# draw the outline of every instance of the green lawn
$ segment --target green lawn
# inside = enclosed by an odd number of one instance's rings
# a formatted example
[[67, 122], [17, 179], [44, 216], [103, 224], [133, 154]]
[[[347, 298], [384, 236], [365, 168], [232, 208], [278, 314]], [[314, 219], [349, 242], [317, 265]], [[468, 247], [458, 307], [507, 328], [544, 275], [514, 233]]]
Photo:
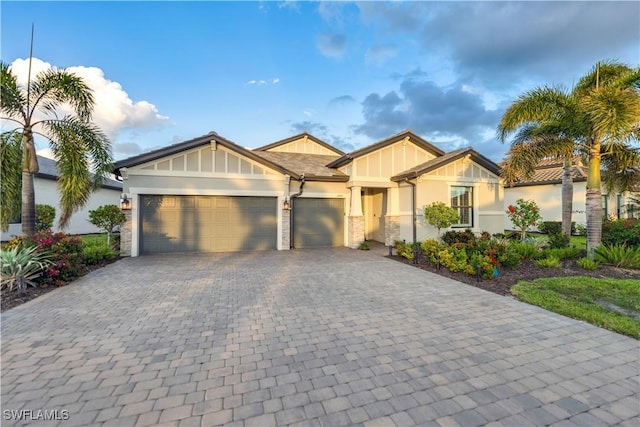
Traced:
[[577, 319], [629, 336], [640, 339], [640, 280], [600, 279], [585, 277], [557, 277], [518, 282], [511, 290], [522, 301], [545, 308], [551, 311]]
[[107, 246], [107, 233], [102, 233], [100, 234], [90, 234], [76, 235], [74, 236], [82, 238], [85, 247], [102, 246]]

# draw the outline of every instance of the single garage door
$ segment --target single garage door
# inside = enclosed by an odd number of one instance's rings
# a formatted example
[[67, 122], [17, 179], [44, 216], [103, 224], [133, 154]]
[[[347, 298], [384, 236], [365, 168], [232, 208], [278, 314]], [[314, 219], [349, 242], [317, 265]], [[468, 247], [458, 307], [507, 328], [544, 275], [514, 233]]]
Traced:
[[141, 200], [141, 254], [184, 252], [215, 252], [276, 249], [277, 235], [276, 198], [260, 197], [249, 197], [142, 195]]
[[327, 247], [344, 246], [344, 199], [308, 198], [295, 198], [293, 204], [293, 214], [294, 234], [293, 239], [295, 248]]

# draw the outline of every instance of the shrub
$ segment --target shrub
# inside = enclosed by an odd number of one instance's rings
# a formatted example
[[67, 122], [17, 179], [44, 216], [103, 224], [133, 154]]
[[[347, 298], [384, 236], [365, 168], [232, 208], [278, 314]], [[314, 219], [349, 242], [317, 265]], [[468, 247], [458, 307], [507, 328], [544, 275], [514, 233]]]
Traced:
[[504, 253], [498, 256], [498, 260], [503, 266], [510, 268], [516, 268], [520, 266], [522, 258], [516, 249], [511, 246], [505, 246]]
[[110, 261], [114, 260], [117, 256], [116, 252], [112, 249], [105, 245], [101, 246], [95, 246], [87, 247], [83, 248], [83, 253], [84, 263], [87, 265], [97, 264], [103, 261]]
[[449, 269], [450, 271], [455, 272], [465, 271], [468, 261], [467, 255], [466, 251], [464, 247], [449, 246], [444, 248], [439, 251], [440, 261], [441, 265]]
[[458, 222], [460, 217], [458, 212], [453, 208], [441, 202], [433, 202], [432, 204], [425, 207], [424, 210], [424, 217], [429, 224], [437, 228], [438, 236], [440, 238], [440, 232], [442, 228], [448, 228], [453, 224]]
[[[558, 234], [562, 233], [562, 221], [544, 221], [539, 223], [538, 230], [543, 233], [550, 234]], [[571, 233], [572, 235], [576, 234], [576, 223], [572, 221], [571, 226]]]
[[536, 226], [537, 224], [542, 218], [539, 212], [539, 209], [535, 201], [531, 200], [518, 199], [515, 206], [509, 205], [506, 212], [513, 225], [520, 230], [520, 236], [521, 240], [525, 239], [527, 230], [532, 226]]
[[111, 235], [116, 227], [120, 226], [126, 221], [126, 217], [117, 205], [103, 205], [94, 210], [89, 210], [89, 222], [107, 233], [107, 241], [108, 245], [111, 245]]
[[594, 250], [595, 260], [602, 263], [624, 268], [640, 269], [640, 247], [630, 248], [623, 245], [613, 245], [609, 246], [605, 245], [601, 245]]
[[80, 275], [83, 263], [82, 239], [78, 237], [71, 237], [62, 232], [54, 233], [50, 230], [46, 230], [35, 234], [23, 242], [26, 246], [37, 246], [37, 252], [50, 257], [53, 264], [47, 268], [42, 278], [42, 283], [61, 285], [76, 278]]
[[43, 204], [35, 204], [35, 225], [36, 231], [42, 231], [47, 230], [52, 228], [55, 218], [56, 211], [54, 207], [49, 205]]
[[565, 248], [569, 246], [570, 242], [570, 236], [563, 233], [557, 233], [553, 234], [548, 234], [548, 244], [550, 248]]
[[9, 292], [13, 291], [14, 286], [17, 287], [18, 293], [21, 295], [25, 293], [27, 284], [36, 287], [38, 285], [33, 281], [40, 276], [42, 272], [51, 262], [48, 256], [38, 252], [38, 247], [23, 248], [15, 247], [8, 250], [3, 250], [0, 254], [0, 268], [1, 274], [0, 289], [8, 288]]
[[613, 221], [606, 221], [603, 223], [602, 236], [602, 243], [606, 245], [615, 245], [640, 246], [640, 220], [636, 219], [620, 219]]
[[394, 245], [396, 250], [397, 255], [405, 258], [410, 260], [414, 259], [414, 255], [412, 245], [403, 241], [396, 241]]
[[576, 224], [576, 234], [579, 236], [587, 237], [587, 228], [585, 225], [581, 224]]
[[479, 266], [481, 272], [481, 276], [485, 279], [490, 279], [494, 274], [496, 267], [489, 256], [480, 253], [476, 253], [471, 256], [469, 260], [469, 264], [466, 266], [466, 270], [469, 275], [473, 276], [477, 275], [477, 271]]
[[564, 248], [553, 248], [547, 249], [543, 251], [543, 257], [547, 258], [552, 256], [561, 259], [559, 260], [570, 259], [576, 259], [582, 257], [582, 250], [578, 248], [574, 247], [566, 247]]
[[536, 261], [536, 265], [543, 268], [558, 268], [560, 265], [560, 259], [557, 257], [552, 255], [550, 256]]
[[431, 263], [436, 264], [438, 260], [438, 253], [440, 249], [442, 249], [443, 246], [439, 241], [435, 239], [427, 239], [421, 243], [421, 249], [424, 257]]
[[359, 250], [370, 250], [370, 248], [368, 242], [365, 240], [360, 243], [358, 247]]
[[475, 234], [469, 229], [465, 229], [464, 231], [449, 231], [443, 234], [442, 238], [443, 242], [444, 242], [450, 245], [457, 243], [462, 243], [466, 244], [474, 242], [476, 238]]
[[600, 263], [588, 257], [585, 257], [578, 260], [577, 261], [577, 265], [581, 268], [586, 270], [590, 270], [592, 271], [597, 269], [600, 265]]
[[523, 259], [537, 259], [541, 257], [542, 253], [539, 248], [529, 243], [525, 242], [513, 242], [508, 246], [514, 251]]

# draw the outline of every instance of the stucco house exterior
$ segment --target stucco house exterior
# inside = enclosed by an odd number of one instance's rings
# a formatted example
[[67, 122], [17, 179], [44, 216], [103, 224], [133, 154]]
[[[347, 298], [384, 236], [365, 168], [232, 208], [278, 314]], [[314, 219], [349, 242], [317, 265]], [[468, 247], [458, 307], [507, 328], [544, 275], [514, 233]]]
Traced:
[[125, 211], [128, 219], [122, 229], [121, 246], [124, 255], [138, 256], [144, 254], [168, 252], [207, 252], [340, 246], [357, 247], [363, 240], [375, 240], [390, 245], [396, 240], [414, 241], [436, 236], [436, 230], [424, 221], [422, 214], [424, 206], [435, 201], [450, 203], [461, 212], [462, 220], [458, 227], [480, 231], [501, 232], [504, 226], [503, 189], [498, 176], [499, 166], [471, 148], [467, 148], [447, 153], [410, 131], [404, 132], [350, 153], [345, 153], [306, 132], [259, 148], [247, 149], [212, 132], [203, 136], [117, 162], [113, 171], [123, 179], [123, 191], [131, 202], [131, 209]]
[[[505, 186], [504, 191], [504, 198], [505, 208], [516, 203], [517, 199], [534, 200], [538, 205], [543, 221], [562, 221], [562, 185], [563, 165], [562, 161], [548, 159], [540, 162], [536, 167], [533, 175], [530, 179], [517, 182], [512, 186]], [[586, 193], [587, 167], [580, 158], [576, 156], [571, 169], [573, 180], [573, 199], [572, 220], [578, 224], [586, 225]], [[608, 193], [604, 184], [601, 189], [603, 212], [605, 218], [630, 218], [634, 216], [631, 200], [632, 194], [628, 192], [624, 193]], [[507, 216], [505, 216], [505, 229], [513, 230], [515, 228]]]
[[[45, 204], [53, 206], [56, 210], [56, 215], [53, 231], [63, 231], [70, 234], [86, 234], [103, 232], [90, 223], [88, 212], [106, 204], [119, 205], [122, 189], [122, 183], [108, 178], [101, 188], [92, 193], [86, 205], [81, 209], [73, 214], [66, 229], [62, 230], [57, 226], [61, 210], [59, 205], [60, 195], [57, 186], [58, 172], [55, 160], [38, 156], [39, 171], [34, 178], [35, 204]], [[9, 229], [1, 234], [1, 240], [5, 241], [22, 234], [22, 226], [20, 222], [9, 224]]]

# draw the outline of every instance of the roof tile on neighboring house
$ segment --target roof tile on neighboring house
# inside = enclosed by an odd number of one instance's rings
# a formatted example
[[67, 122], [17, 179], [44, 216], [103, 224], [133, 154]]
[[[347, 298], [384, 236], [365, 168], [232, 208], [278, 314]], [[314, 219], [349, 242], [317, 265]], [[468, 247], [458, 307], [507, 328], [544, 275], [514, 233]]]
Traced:
[[439, 168], [443, 166], [466, 156], [469, 155], [473, 161], [477, 163], [496, 175], [499, 174], [500, 168], [497, 164], [479, 153], [471, 147], [467, 147], [450, 152], [409, 169], [391, 178], [392, 181], [400, 181], [407, 179], [414, 178]]
[[331, 151], [335, 152], [337, 157], [346, 154], [334, 146], [333, 146], [325, 142], [305, 131], [303, 133], [289, 137], [279, 141], [274, 142], [264, 146], [254, 149], [254, 151], [265, 151], [300, 139], [305, 137], [326, 148]]
[[[563, 165], [561, 164], [557, 166], [546, 166], [536, 169], [530, 179], [518, 181], [513, 186], [529, 186], [545, 184], [556, 184], [562, 182], [563, 170]], [[571, 168], [573, 180], [575, 182], [587, 181], [587, 168], [580, 165], [575, 165]]]
[[347, 164], [356, 158], [367, 154], [403, 140], [403, 139], [408, 138], [414, 143], [425, 150], [430, 152], [436, 156], [441, 156], [445, 154], [445, 152], [439, 148], [418, 136], [410, 130], [406, 130], [402, 132], [386, 139], [346, 154], [332, 162], [327, 166], [336, 168]]
[[[40, 178], [53, 180], [57, 180], [59, 175], [56, 161], [39, 155], [37, 157], [39, 169], [39, 172], [35, 175]], [[122, 190], [123, 187], [121, 182], [107, 177], [101, 187], [103, 188], [117, 190]]]
[[327, 167], [327, 164], [339, 158], [339, 156], [296, 153], [263, 151], [256, 151], [257, 155], [291, 170], [299, 175], [304, 174], [306, 180], [329, 181], [348, 181], [349, 176], [336, 169]]

